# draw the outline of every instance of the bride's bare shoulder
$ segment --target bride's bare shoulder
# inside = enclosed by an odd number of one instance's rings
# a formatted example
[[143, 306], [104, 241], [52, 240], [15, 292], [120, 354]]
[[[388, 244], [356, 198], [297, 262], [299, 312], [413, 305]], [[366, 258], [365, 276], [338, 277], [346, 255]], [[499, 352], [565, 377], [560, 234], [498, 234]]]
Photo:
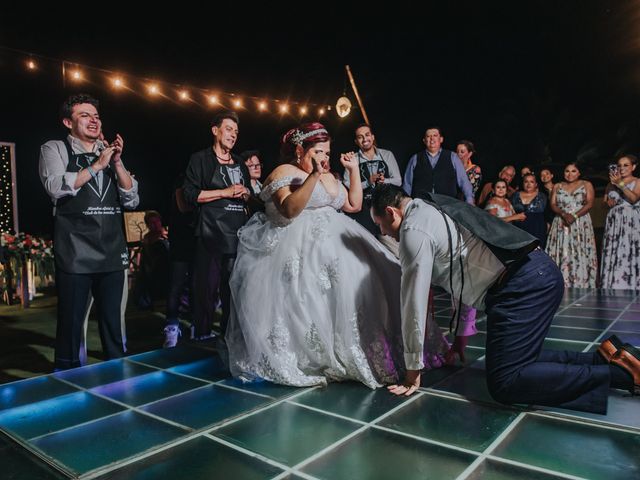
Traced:
[[289, 176], [299, 177], [304, 176], [302, 171], [296, 167], [292, 165], [288, 164], [282, 164], [275, 168], [267, 178], [265, 181], [265, 185], [270, 183], [281, 178]]

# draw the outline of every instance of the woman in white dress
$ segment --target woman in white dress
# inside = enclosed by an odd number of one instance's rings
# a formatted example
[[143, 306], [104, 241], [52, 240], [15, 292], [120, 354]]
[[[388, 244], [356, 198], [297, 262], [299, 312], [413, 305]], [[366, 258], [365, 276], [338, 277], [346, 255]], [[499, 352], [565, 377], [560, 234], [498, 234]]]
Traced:
[[[354, 212], [362, 208], [361, 182], [352, 182], [348, 191], [329, 171], [330, 137], [321, 123], [309, 123], [287, 132], [281, 140], [281, 153], [286, 163], [276, 168], [266, 180], [261, 195], [265, 203], [265, 213], [257, 213], [239, 232], [238, 255], [231, 280], [232, 312], [226, 337], [232, 374], [247, 380], [262, 379], [282, 384], [297, 386], [325, 385], [328, 381], [357, 380], [372, 388], [397, 381], [404, 368], [402, 339], [400, 328], [400, 268], [398, 262], [368, 231], [339, 211]], [[449, 349], [436, 324], [431, 321], [429, 349], [438, 359]], [[341, 164], [354, 176], [359, 175], [356, 157], [350, 153], [341, 155]]]

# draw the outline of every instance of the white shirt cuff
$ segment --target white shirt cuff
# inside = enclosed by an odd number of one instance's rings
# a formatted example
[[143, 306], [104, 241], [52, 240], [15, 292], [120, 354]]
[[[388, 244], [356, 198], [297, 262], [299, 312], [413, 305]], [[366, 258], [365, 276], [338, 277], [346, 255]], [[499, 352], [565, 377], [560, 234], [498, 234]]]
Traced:
[[424, 367], [423, 356], [423, 352], [413, 353], [405, 352], [404, 355], [405, 365], [406, 369], [411, 370], [422, 370]]

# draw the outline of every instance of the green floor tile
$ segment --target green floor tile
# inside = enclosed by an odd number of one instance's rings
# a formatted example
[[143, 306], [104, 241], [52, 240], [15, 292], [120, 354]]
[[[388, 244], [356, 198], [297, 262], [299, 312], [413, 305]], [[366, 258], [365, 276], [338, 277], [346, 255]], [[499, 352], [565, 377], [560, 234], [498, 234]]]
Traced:
[[543, 349], [565, 351], [563, 350], [571, 351], [580, 352], [584, 351], [586, 347], [588, 347], [589, 343], [577, 341], [566, 341], [554, 339], [548, 339], [548, 338], [544, 340]]
[[586, 329], [568, 328], [560, 326], [551, 326], [546, 338], [574, 340], [588, 342], [593, 341], [600, 336], [602, 330]]
[[331, 416], [322, 414], [299, 406], [284, 403], [273, 407], [265, 411], [234, 423], [213, 432], [214, 435], [287, 465], [294, 465], [344, 437], [360, 427], [360, 425]]
[[494, 451], [494, 455], [564, 473], [596, 480], [600, 479], [609, 480], [640, 478], [640, 435], [582, 424], [557, 420], [535, 416], [527, 416], [518, 425], [508, 438]]
[[446, 378], [458, 372], [464, 368], [471, 366], [474, 362], [485, 354], [484, 348], [474, 348], [468, 347], [465, 351], [465, 358], [466, 362], [463, 366], [456, 357], [456, 364], [453, 366], [446, 365], [442, 367], [422, 371], [421, 376], [421, 386], [426, 388], [437, 384]]
[[158, 416], [195, 429], [211, 426], [222, 421], [250, 411], [260, 406], [264, 406], [273, 400], [269, 398], [257, 396], [218, 386], [213, 385], [145, 406], [143, 409]]
[[150, 418], [131, 411], [126, 411], [121, 414], [61, 432], [55, 433], [35, 440], [32, 444], [42, 452], [76, 473], [81, 474], [105, 465], [134, 456], [153, 447], [164, 444], [185, 434], [184, 430]]
[[603, 330], [607, 328], [611, 325], [612, 321], [613, 320], [603, 319], [581, 318], [577, 317], [572, 317], [563, 315], [559, 315], [554, 318], [552, 325], [560, 326], [564, 326], [588, 328], [599, 330]]
[[44, 400], [71, 393], [77, 392], [78, 389], [57, 380], [49, 376], [44, 376], [10, 383], [0, 386], [0, 411], [10, 408], [14, 408], [23, 405]]
[[466, 478], [469, 480], [559, 480], [563, 478], [558, 476], [529, 469], [500, 462], [491, 460], [485, 460]]
[[60, 480], [69, 478], [52, 467], [29, 452], [24, 448], [6, 437], [0, 432], [0, 453], [1, 477], [5, 480]]
[[471, 346], [480, 347], [484, 348], [486, 344], [486, 333], [476, 333], [475, 335], [468, 337], [468, 345]]
[[129, 357], [128, 359], [161, 368], [170, 368], [179, 365], [193, 362], [218, 355], [212, 350], [180, 345], [173, 348], [155, 350], [150, 352], [144, 353]]
[[546, 410], [550, 410], [562, 413], [563, 415], [567, 415], [596, 420], [602, 422], [606, 422], [621, 426], [634, 427], [640, 431], [640, 424], [639, 405], [638, 398], [631, 396], [629, 392], [624, 390], [610, 389], [608, 397], [608, 406], [606, 415], [563, 409], [547, 407], [538, 407]]
[[229, 378], [219, 383], [225, 385], [260, 394], [269, 396], [273, 398], [278, 399], [291, 395], [295, 393], [299, 393], [304, 389], [302, 388], [276, 384], [266, 381], [244, 382], [236, 378]]
[[447, 391], [459, 394], [468, 399], [478, 400], [487, 402], [496, 403], [489, 393], [486, 382], [486, 372], [482, 369], [469, 367], [457, 374], [447, 378], [440, 383], [431, 388], [438, 390]]
[[164, 451], [101, 477], [100, 480], [132, 480], [173, 479], [203, 480], [220, 479], [257, 480], [272, 478], [282, 472], [282, 470], [250, 456], [244, 454], [205, 437], [200, 437]]
[[622, 311], [630, 305], [630, 301], [614, 297], [605, 297], [600, 299], [590, 300], [586, 300], [579, 302], [577, 302], [574, 306], [578, 308], [585, 308], [608, 309]]
[[476, 459], [473, 455], [375, 429], [370, 429], [349, 440], [347, 444], [336, 450], [332, 450], [303, 468], [302, 471], [320, 479], [341, 480], [383, 480], [394, 479], [410, 480], [414, 479], [427, 480], [454, 479]]
[[[640, 333], [640, 322], [636, 321], [628, 321], [618, 320], [612, 327], [611, 331], [620, 332], [631, 332]], [[618, 336], [623, 336], [622, 334]]]
[[616, 310], [611, 310], [590, 308], [574, 307], [569, 307], [561, 313], [567, 316], [586, 317], [593, 318], [612, 319], [616, 319], [620, 315], [620, 311]]
[[168, 371], [190, 376], [209, 381], [218, 381], [230, 376], [230, 374], [220, 358], [216, 356], [211, 356], [211, 357], [196, 361], [180, 365], [167, 369]]
[[449, 399], [433, 395], [425, 394], [405, 407], [380, 422], [382, 426], [421, 437], [456, 446], [481, 452], [516, 418], [517, 412], [505, 409], [479, 405], [464, 401]]
[[132, 378], [91, 389], [91, 391], [105, 396], [132, 406], [136, 406], [144, 404], [174, 395], [206, 385], [204, 382], [177, 375], [172, 374], [162, 371], [156, 371], [156, 372], [141, 376]]
[[157, 370], [130, 362], [123, 359], [118, 359], [74, 369], [64, 371], [53, 374], [54, 378], [60, 378], [72, 383], [88, 389], [99, 386], [154, 372]]
[[0, 412], [0, 427], [23, 439], [28, 439], [43, 435], [119, 412], [123, 407], [85, 392], [78, 392], [11, 409]]
[[355, 419], [367, 422], [371, 421], [383, 414], [405, 402], [408, 397], [399, 397], [390, 393], [384, 387], [376, 390], [372, 390], [360, 383], [352, 382], [334, 383], [325, 388], [316, 389], [295, 398], [295, 403], [300, 403]]
[[445, 365], [445, 366], [438, 368], [427, 370], [421, 371], [421, 387], [426, 388], [430, 387], [437, 384], [447, 378], [461, 371], [465, 367], [457, 366], [449, 366]]

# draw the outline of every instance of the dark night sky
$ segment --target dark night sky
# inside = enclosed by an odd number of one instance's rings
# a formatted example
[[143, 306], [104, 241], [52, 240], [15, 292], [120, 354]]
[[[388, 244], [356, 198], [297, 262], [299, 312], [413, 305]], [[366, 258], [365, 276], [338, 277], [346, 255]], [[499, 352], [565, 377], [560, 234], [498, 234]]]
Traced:
[[[589, 0], [585, 1], [470, 2], [414, 2], [414, 7], [385, 10], [361, 3], [356, 7], [333, 7], [314, 1], [315, 11], [302, 12], [301, 3], [264, 7], [259, 11], [236, 2], [226, 11], [212, 2], [213, 12], [185, 6], [180, 10], [133, 19], [116, 9], [86, 15], [92, 21], [80, 22], [76, 16], [38, 10], [38, 15], [7, 11], [0, 33], [0, 45], [142, 77], [250, 95], [334, 104], [345, 83], [344, 64], [351, 66], [381, 147], [393, 150], [402, 165], [420, 146], [425, 127], [436, 123], [444, 129], [446, 147], [453, 148], [456, 140], [467, 137], [477, 145], [477, 160], [490, 178], [504, 163], [561, 163], [578, 158], [591, 166], [593, 177], [619, 152], [639, 153], [640, 123], [637, 113], [640, 102], [640, 7], [633, 1]], [[33, 233], [49, 233], [52, 225], [50, 204], [37, 176], [39, 145], [66, 134], [57, 117], [60, 102], [70, 93], [84, 90], [100, 98], [104, 129], [108, 139], [118, 132], [125, 138], [125, 163], [140, 179], [141, 208], [165, 211], [174, 179], [185, 166], [190, 153], [211, 144], [208, 122], [214, 110], [157, 100], [133, 93], [114, 93], [98, 81], [80, 88], [62, 85], [59, 64], [46, 64], [35, 74], [24, 70], [17, 55], [0, 50], [0, 141], [16, 142], [21, 230]], [[300, 119], [295, 116], [266, 115], [241, 110], [241, 130], [236, 152], [255, 147], [264, 152], [266, 162], [276, 162], [279, 136]], [[342, 121], [332, 114], [324, 120], [334, 137], [334, 153], [351, 149], [353, 127], [362, 120], [358, 110]]]

